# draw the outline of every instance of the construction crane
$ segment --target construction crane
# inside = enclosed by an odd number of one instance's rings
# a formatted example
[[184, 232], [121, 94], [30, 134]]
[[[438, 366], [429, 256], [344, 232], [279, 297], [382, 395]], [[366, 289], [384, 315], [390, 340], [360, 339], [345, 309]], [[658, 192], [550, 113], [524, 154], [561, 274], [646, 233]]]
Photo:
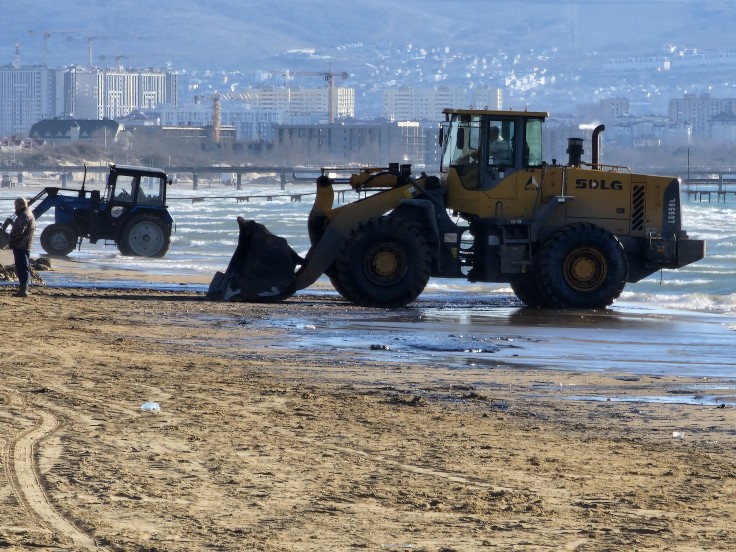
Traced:
[[93, 41], [97, 39], [97, 37], [87, 37], [88, 53], [88, 69], [91, 71], [93, 68]]
[[288, 70], [282, 73], [286, 81], [295, 77], [312, 76], [318, 76], [323, 78], [328, 84], [328, 120], [331, 125], [335, 120], [335, 105], [336, 103], [334, 99], [335, 83], [335, 78], [338, 77], [345, 79], [349, 76], [347, 72], [333, 72], [331, 65], [329, 71], [316, 72], [306, 71], [299, 71], [291, 72]]
[[221, 95], [218, 91], [211, 94], [199, 95], [195, 96], [195, 103], [199, 103], [203, 99], [211, 98], [212, 102], [212, 109], [213, 115], [212, 119], [213, 133], [213, 138], [214, 142], [219, 144], [221, 141]]
[[82, 33], [86, 31], [80, 30], [66, 30], [44, 31], [28, 30], [29, 34], [34, 35], [41, 35], [43, 40], [43, 65], [48, 66], [48, 40], [52, 35], [67, 34], [73, 34]]
[[[87, 44], [88, 70], [92, 70], [94, 68], [93, 63], [93, 45], [95, 41], [102, 40], [115, 40], [117, 37], [109, 36], [70, 36], [66, 38], [68, 41], [77, 40], [85, 40]], [[147, 36], [127, 36], [123, 38], [128, 42], [135, 40], [145, 40], [151, 37]], [[99, 56], [100, 59], [106, 59], [105, 57]], [[123, 57], [131, 57], [129, 56], [120, 56]]]
[[213, 139], [215, 143], [219, 144], [221, 140], [221, 112], [220, 95], [217, 91], [212, 95], [213, 105]]
[[79, 40], [86, 40], [87, 44], [88, 69], [90, 72], [93, 68], [93, 41], [97, 40], [98, 37], [94, 36], [82, 37], [75, 37], [69, 36], [65, 39], [68, 41]]
[[217, 143], [221, 143], [222, 115], [221, 100], [248, 100], [250, 96], [246, 93], [240, 93], [234, 92], [220, 93], [216, 91], [215, 92], [204, 94], [194, 96], [195, 103], [199, 104], [204, 99], [212, 99], [212, 114], [213, 140]]
[[114, 57], [115, 61], [115, 66], [117, 71], [120, 72], [122, 68], [121, 63], [120, 64], [121, 59], [134, 57], [135, 56], [119, 54], [118, 55], [112, 56], [100, 55], [99, 58], [101, 60], [106, 60], [106, 59]]
[[76, 37], [68, 36], [66, 40], [68, 41], [79, 40], [86, 40], [87, 44], [88, 69], [90, 72], [93, 68], [93, 41], [97, 40], [98, 37], [94, 36], [82, 37]]

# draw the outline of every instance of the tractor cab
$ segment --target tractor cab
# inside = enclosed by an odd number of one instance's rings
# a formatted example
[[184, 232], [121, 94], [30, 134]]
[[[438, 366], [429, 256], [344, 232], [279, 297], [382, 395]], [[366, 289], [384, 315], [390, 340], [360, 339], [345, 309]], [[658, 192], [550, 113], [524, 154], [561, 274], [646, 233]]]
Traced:
[[122, 209], [140, 205], [164, 208], [166, 204], [166, 188], [167, 178], [165, 173], [156, 169], [118, 165], [111, 165], [105, 193], [106, 201], [110, 206], [118, 205]]
[[444, 109], [445, 119], [441, 126], [440, 143], [442, 150], [441, 168], [442, 180], [446, 182], [456, 180], [467, 190], [490, 190], [505, 178], [522, 169], [542, 166], [542, 126], [547, 114], [542, 112], [522, 112], [479, 110], [462, 110]]
[[[165, 236], [169, 235], [172, 221], [166, 209], [166, 185], [168, 181], [165, 172], [159, 169], [134, 166], [111, 164], [108, 176], [103, 205], [99, 213], [99, 228], [104, 229], [104, 237], [108, 239], [113, 238], [123, 254], [147, 255], [150, 248], [157, 256], [159, 244], [164, 252], [169, 246], [164, 246]], [[152, 242], [145, 242], [141, 240], [133, 241], [131, 245], [142, 244], [137, 249], [130, 247], [129, 240], [124, 236], [132, 221], [142, 218], [158, 219], [155, 229], [158, 239]], [[145, 227], [152, 227], [153, 223], [149, 222]], [[93, 223], [93, 229], [98, 230]]]

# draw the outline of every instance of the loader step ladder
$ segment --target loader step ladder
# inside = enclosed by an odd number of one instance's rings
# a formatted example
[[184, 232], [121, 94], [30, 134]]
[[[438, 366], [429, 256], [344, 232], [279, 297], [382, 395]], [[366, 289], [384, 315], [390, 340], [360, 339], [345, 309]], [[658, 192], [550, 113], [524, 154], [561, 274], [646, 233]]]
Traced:
[[530, 218], [499, 220], [499, 226], [502, 232], [501, 250], [501, 268], [502, 272], [511, 273], [527, 272], [532, 267], [532, 225], [534, 220]]

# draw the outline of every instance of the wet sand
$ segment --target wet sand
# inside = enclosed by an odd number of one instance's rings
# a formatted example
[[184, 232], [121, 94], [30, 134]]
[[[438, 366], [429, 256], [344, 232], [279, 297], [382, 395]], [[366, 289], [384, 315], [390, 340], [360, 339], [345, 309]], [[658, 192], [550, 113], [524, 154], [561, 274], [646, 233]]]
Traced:
[[[736, 400], [732, 322], [717, 316], [622, 307], [599, 313], [524, 311], [510, 297], [455, 299], [429, 293], [410, 309], [378, 311], [349, 306], [328, 289], [315, 289], [276, 305], [212, 303], [180, 282], [138, 274], [142, 288], [34, 287], [28, 300], [13, 297], [14, 286], [0, 286], [0, 305], [6, 330], [0, 366], [0, 545], [19, 550], [427, 550], [735, 550]], [[60, 264], [75, 281], [134, 279], [132, 274], [86, 274], [72, 263]], [[162, 291], [157, 284], [181, 285], [181, 291]], [[142, 410], [149, 401], [160, 409]]]

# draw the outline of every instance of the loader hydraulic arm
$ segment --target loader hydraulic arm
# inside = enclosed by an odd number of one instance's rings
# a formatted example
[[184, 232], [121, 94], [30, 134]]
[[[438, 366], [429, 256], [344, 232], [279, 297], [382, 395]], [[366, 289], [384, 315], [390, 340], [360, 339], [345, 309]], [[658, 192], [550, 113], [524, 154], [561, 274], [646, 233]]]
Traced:
[[391, 163], [388, 168], [370, 167], [372, 168], [363, 168], [357, 173], [351, 175], [350, 182], [351, 187], [357, 191], [372, 189], [385, 189], [403, 185], [411, 181], [415, 180], [411, 174], [411, 165], [400, 165], [397, 163]]
[[[335, 260], [352, 229], [362, 222], [374, 217], [380, 216], [395, 208], [405, 199], [411, 199], [421, 193], [416, 184], [410, 183], [383, 191], [337, 209], [333, 210], [330, 222], [321, 238], [308, 252], [305, 263], [296, 274], [295, 290], [303, 289], [313, 284], [329, 267]], [[324, 182], [323, 187], [331, 186], [330, 182]]]

